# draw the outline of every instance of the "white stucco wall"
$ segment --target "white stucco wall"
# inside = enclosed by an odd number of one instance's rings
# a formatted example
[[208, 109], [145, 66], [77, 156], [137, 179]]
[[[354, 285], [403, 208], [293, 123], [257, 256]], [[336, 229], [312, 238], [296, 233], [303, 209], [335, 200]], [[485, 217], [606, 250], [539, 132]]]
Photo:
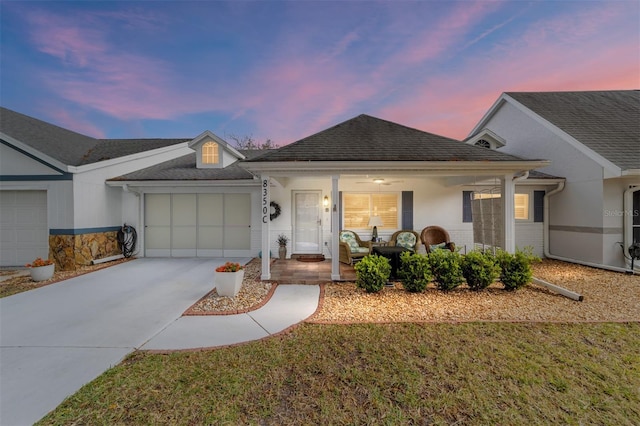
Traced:
[[97, 163], [95, 166], [79, 168], [80, 172], [74, 175], [73, 187], [75, 203], [74, 208], [75, 221], [73, 226], [77, 229], [101, 227], [121, 226], [123, 218], [122, 189], [106, 185], [106, 180], [148, 167], [173, 158], [193, 152], [188, 148], [184, 147], [176, 150], [164, 150], [156, 154], [112, 164], [106, 161], [104, 167]]
[[[551, 161], [550, 166], [539, 170], [546, 173], [567, 178], [565, 189], [550, 199], [550, 252], [554, 255], [591, 262], [619, 266], [622, 261], [621, 252], [615, 253], [613, 240], [621, 240], [621, 222], [614, 218], [604, 216], [603, 211], [609, 206], [615, 207], [622, 204], [622, 193], [618, 185], [604, 180], [605, 170], [601, 165], [542, 124], [506, 102], [493, 116], [486, 127], [506, 140], [506, 145], [499, 151], [533, 159], [547, 159]], [[613, 229], [620, 229], [620, 234]]]

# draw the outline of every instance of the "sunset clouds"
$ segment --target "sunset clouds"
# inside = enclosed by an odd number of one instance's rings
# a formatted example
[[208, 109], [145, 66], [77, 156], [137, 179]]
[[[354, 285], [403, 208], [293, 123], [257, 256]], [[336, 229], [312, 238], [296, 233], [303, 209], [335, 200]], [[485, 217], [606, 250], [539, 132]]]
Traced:
[[640, 6], [636, 1], [542, 2], [235, 2], [50, 2], [38, 3], [2, 3], [2, 105], [96, 137], [191, 137], [208, 129], [221, 136], [230, 133], [288, 143], [363, 113], [462, 140], [503, 91], [640, 89]]

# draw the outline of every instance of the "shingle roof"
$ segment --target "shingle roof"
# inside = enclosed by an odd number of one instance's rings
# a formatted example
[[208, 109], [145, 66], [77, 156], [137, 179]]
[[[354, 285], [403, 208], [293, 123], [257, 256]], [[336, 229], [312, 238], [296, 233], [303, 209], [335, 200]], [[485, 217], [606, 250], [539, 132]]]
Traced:
[[456, 140], [418, 130], [363, 114], [320, 132], [278, 149], [259, 158], [247, 160], [247, 162], [285, 162], [308, 161], [454, 161], [519, 161], [523, 159], [511, 155], [479, 147], [468, 145]]
[[507, 92], [506, 94], [583, 144], [624, 170], [640, 168], [640, 91], [635, 90], [619, 91], [554, 92]]
[[[111, 181], [137, 181], [168, 180], [253, 180], [253, 175], [249, 172], [239, 166], [240, 161], [224, 168], [208, 168], [198, 169], [196, 166], [196, 152], [171, 160], [131, 173], [111, 179]], [[263, 150], [238, 150], [247, 158], [254, 158], [265, 153]]]
[[25, 115], [0, 106], [0, 132], [9, 136], [64, 164], [72, 166], [78, 166], [90, 164], [97, 162], [182, 143], [191, 139], [95, 139]]

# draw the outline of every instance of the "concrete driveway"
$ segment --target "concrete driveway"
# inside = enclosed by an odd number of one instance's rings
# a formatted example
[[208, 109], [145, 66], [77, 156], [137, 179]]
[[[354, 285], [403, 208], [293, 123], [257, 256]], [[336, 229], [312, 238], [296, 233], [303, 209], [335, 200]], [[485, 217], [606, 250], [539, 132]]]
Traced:
[[0, 299], [0, 425], [26, 425], [36, 422], [82, 386], [122, 360], [127, 354], [142, 346], [173, 322], [191, 305], [213, 288], [214, 268], [228, 260], [247, 263], [250, 259], [155, 259], [143, 258], [101, 270], [31, 291]]

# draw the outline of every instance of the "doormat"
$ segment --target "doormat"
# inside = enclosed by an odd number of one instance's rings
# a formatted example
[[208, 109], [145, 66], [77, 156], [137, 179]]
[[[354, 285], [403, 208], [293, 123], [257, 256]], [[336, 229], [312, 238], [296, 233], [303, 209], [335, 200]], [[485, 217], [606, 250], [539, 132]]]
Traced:
[[321, 254], [310, 254], [308, 255], [297, 255], [296, 257], [298, 261], [305, 262], [320, 262], [325, 260], [325, 256]]

